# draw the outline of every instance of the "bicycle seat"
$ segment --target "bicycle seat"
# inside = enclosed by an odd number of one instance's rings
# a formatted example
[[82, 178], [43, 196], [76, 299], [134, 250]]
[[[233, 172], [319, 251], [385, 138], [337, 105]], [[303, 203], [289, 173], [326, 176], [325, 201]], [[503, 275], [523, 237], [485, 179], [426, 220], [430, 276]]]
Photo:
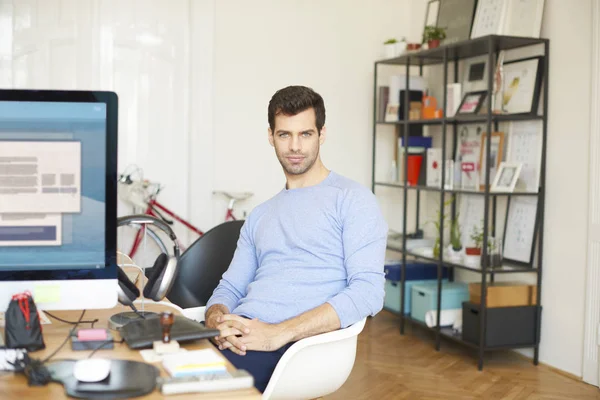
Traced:
[[253, 192], [238, 192], [218, 191], [214, 191], [213, 194], [221, 194], [229, 198], [230, 199], [239, 200], [237, 201], [245, 200], [253, 196]]

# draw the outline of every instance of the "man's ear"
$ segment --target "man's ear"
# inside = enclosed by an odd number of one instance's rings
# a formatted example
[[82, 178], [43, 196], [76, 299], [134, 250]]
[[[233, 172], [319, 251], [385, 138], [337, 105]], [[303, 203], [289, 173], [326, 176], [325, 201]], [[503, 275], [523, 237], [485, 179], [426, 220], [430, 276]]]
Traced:
[[321, 146], [322, 145], [323, 145], [326, 139], [326, 128], [327, 127], [323, 126], [320, 132], [319, 141]]
[[272, 128], [268, 128], [268, 138], [270, 145], [274, 147], [273, 134], [272, 130], [270, 129]]

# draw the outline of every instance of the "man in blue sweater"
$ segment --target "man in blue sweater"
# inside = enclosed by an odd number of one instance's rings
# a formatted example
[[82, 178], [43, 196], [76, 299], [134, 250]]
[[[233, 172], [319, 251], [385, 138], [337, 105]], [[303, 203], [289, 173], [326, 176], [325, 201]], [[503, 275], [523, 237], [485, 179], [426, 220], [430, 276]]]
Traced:
[[321, 96], [308, 87], [290, 86], [275, 92], [268, 106], [268, 140], [274, 148], [286, 178], [286, 185], [278, 194], [255, 208], [244, 223], [233, 259], [207, 304], [206, 325], [220, 330], [221, 334], [216, 340], [222, 353], [238, 368], [247, 370], [255, 377], [255, 386], [263, 392], [279, 359], [294, 342], [307, 337], [347, 327], [370, 315], [374, 315], [382, 309], [384, 296], [384, 267], [387, 227], [374, 194], [365, 187], [326, 168], [320, 158], [320, 147], [326, 138], [324, 101]]

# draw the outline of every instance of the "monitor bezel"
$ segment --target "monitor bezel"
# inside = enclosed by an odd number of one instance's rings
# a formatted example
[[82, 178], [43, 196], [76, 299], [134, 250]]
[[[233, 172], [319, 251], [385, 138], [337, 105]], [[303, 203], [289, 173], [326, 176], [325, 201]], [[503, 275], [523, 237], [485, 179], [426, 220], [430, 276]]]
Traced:
[[0, 271], [0, 281], [35, 281], [58, 280], [91, 279], [117, 279], [117, 273], [117, 228], [116, 224], [117, 214], [117, 192], [118, 130], [118, 97], [115, 92], [103, 91], [55, 90], [12, 90], [0, 89], [0, 102], [5, 101], [41, 102], [105, 103], [107, 112], [106, 127], [106, 168], [105, 185], [106, 189], [105, 236], [105, 267], [98, 269], [69, 269], [18, 271]]

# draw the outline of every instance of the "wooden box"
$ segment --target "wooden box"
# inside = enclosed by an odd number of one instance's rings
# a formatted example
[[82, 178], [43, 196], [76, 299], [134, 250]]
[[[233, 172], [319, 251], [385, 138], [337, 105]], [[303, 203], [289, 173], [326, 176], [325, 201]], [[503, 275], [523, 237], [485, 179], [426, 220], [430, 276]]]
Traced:
[[[494, 282], [487, 285], [487, 295], [486, 302], [487, 308], [502, 307], [529, 306], [537, 305], [537, 286], [516, 282]], [[479, 305], [481, 300], [481, 283], [470, 283], [469, 288], [470, 302]]]

